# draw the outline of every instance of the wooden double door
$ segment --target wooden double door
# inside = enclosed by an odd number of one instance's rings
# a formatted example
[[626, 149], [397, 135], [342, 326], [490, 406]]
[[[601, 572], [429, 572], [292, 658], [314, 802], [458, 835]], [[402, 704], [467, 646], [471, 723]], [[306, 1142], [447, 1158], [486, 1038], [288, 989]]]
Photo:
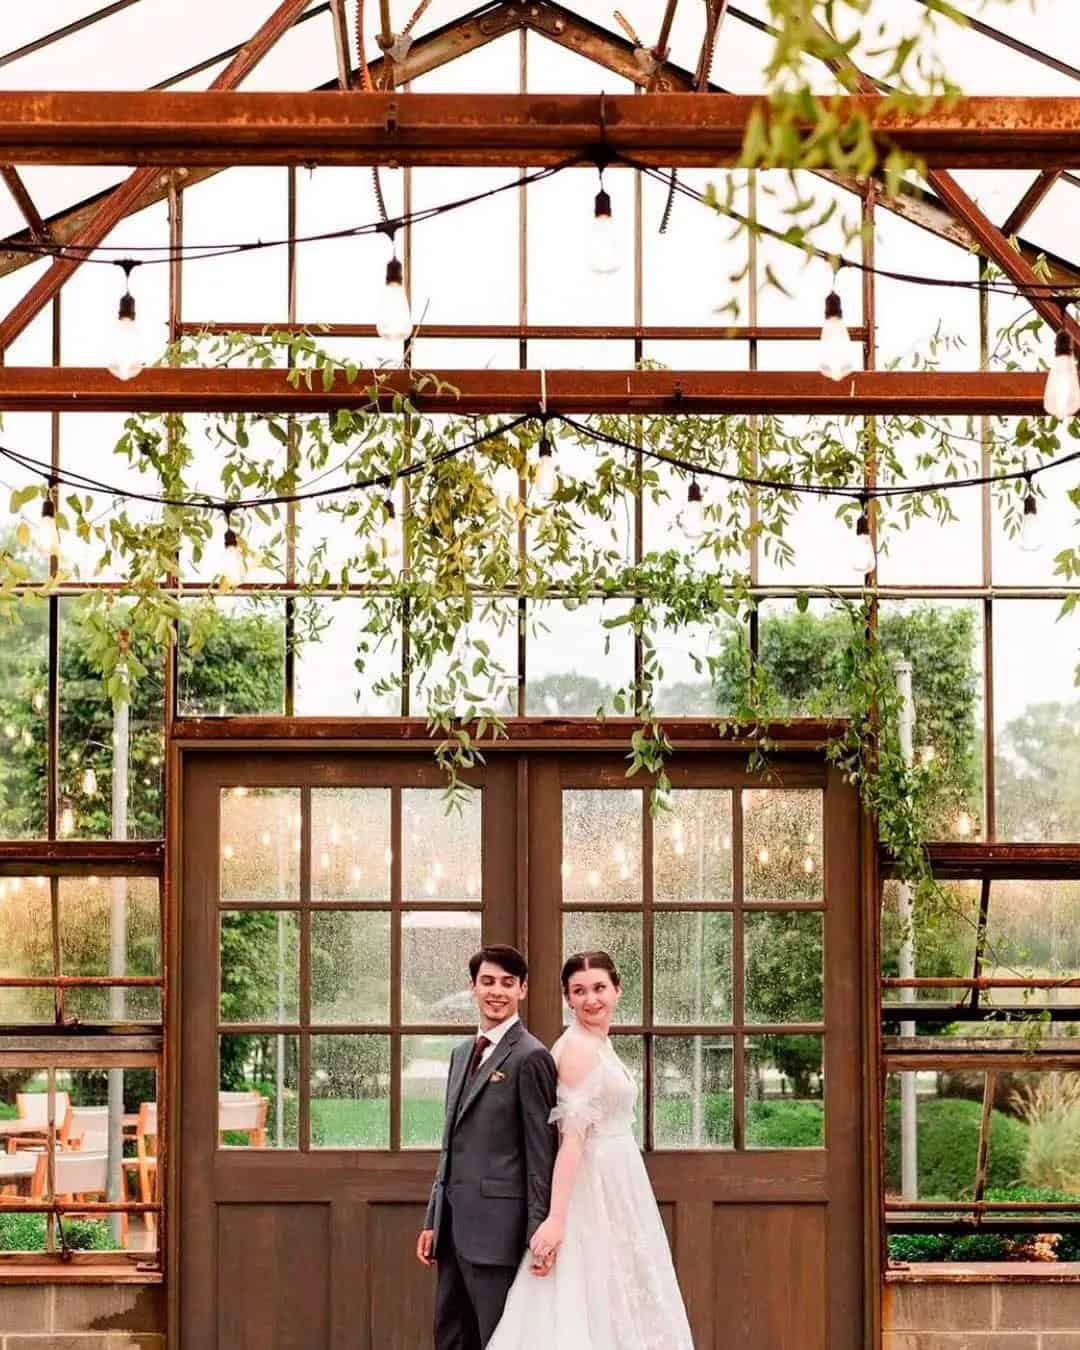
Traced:
[[624, 978], [615, 1046], [639, 1081], [638, 1128], [699, 1350], [851, 1350], [868, 1344], [866, 1254], [876, 1240], [871, 1186], [865, 1185], [864, 1081], [875, 1074], [865, 1014], [867, 906], [860, 902], [858, 803], [838, 774], [814, 754], [777, 759], [768, 782], [752, 780], [738, 751], [679, 752], [672, 766], [672, 794], [659, 808], [619, 753], [499, 751], [475, 777], [477, 791], [447, 815], [441, 778], [428, 753], [346, 750], [199, 750], [183, 754], [179, 953], [179, 1097], [172, 1132], [177, 1213], [171, 1225], [180, 1285], [173, 1343], [187, 1350], [419, 1350], [430, 1344], [434, 1278], [412, 1255], [436, 1161], [448, 1053], [476, 1024], [467, 992], [466, 959], [483, 941], [510, 941], [527, 951], [531, 969], [526, 1021], [549, 1044], [563, 1025], [558, 972], [566, 951], [600, 947], [613, 953]]

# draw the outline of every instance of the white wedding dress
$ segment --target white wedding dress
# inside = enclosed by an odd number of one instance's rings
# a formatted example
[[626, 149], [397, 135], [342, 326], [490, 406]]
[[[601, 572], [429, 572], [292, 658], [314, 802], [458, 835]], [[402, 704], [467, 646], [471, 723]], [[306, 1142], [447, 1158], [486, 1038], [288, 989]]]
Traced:
[[573, 1185], [562, 1243], [552, 1272], [544, 1278], [530, 1273], [531, 1253], [525, 1255], [507, 1299], [504, 1314], [486, 1350], [693, 1350], [693, 1342], [659, 1211], [633, 1131], [636, 1085], [607, 1039], [596, 1037], [574, 1024], [552, 1046], [556, 1064], [572, 1038], [595, 1042], [593, 1067], [575, 1089], [558, 1084], [557, 1105], [550, 1115], [562, 1131], [575, 1130], [584, 1138], [583, 1154]]

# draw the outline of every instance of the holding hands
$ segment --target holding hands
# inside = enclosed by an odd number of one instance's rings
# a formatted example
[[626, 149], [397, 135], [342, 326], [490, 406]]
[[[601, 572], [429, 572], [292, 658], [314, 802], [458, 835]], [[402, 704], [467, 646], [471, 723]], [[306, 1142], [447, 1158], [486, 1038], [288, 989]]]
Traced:
[[550, 1214], [536, 1230], [529, 1245], [534, 1258], [530, 1268], [533, 1274], [542, 1277], [548, 1275], [553, 1267], [563, 1239], [563, 1223]]

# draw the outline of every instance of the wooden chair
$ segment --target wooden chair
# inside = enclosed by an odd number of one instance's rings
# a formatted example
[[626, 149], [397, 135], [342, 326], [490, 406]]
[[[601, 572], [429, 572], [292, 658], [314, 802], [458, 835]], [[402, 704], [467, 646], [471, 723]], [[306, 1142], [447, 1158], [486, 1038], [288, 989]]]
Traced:
[[62, 1149], [89, 1152], [108, 1152], [109, 1128], [109, 1108], [105, 1106], [69, 1106], [58, 1135], [58, 1143]]
[[[7, 1143], [8, 1151], [12, 1153], [21, 1148], [42, 1148], [48, 1143], [48, 1093], [16, 1093], [17, 1118], [20, 1123], [25, 1125], [25, 1130], [8, 1136]], [[54, 1096], [55, 1106], [55, 1120], [64, 1121], [70, 1106], [70, 1101], [68, 1092], [56, 1092]]]
[[[95, 1200], [106, 1201], [108, 1192], [108, 1157], [105, 1152], [58, 1151], [54, 1154], [55, 1200], [67, 1203]], [[29, 1202], [39, 1203], [47, 1199], [49, 1162], [47, 1151], [38, 1155], [30, 1190]], [[121, 1215], [121, 1241], [126, 1247], [128, 1230], [127, 1215]], [[68, 1219], [80, 1217], [98, 1219], [97, 1214], [79, 1215], [73, 1211], [64, 1216]]]
[[[136, 1157], [124, 1159], [125, 1190], [130, 1179], [130, 1173], [134, 1171], [138, 1202], [143, 1203], [154, 1203], [157, 1191], [157, 1143], [158, 1127], [156, 1102], [144, 1102], [140, 1104], [135, 1134]], [[142, 1215], [146, 1231], [152, 1231], [156, 1223], [156, 1215], [150, 1211]]]

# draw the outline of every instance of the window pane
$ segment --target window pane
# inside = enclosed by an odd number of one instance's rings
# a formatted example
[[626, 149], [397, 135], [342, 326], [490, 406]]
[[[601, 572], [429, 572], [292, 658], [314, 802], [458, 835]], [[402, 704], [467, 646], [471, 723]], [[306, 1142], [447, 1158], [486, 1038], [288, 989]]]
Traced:
[[638, 1035], [622, 1034], [613, 1037], [614, 1047], [619, 1058], [632, 1077], [636, 1087], [636, 1097], [633, 1126], [633, 1133], [639, 1147], [644, 1147], [644, 1038]]
[[[280, 600], [254, 602], [246, 597], [215, 597], [210, 608], [205, 602], [187, 604], [180, 624], [178, 705], [181, 716], [219, 716], [245, 714], [280, 714], [284, 712], [285, 628]], [[192, 628], [197, 616], [203, 644], [196, 650], [192, 641]], [[208, 625], [206, 616], [213, 610], [213, 622]]]
[[[1044, 978], [1064, 980], [1080, 976], [1080, 883], [1075, 881], [995, 880], [991, 887], [987, 934], [987, 949], [982, 972], [988, 976]], [[1080, 988], [1052, 988], [1027, 991], [1018, 989], [986, 990], [984, 1003], [1045, 1006], [1080, 1004]], [[1059, 1026], [1045, 1028], [1047, 1035], [1064, 1035]]]
[[468, 986], [468, 961], [481, 945], [481, 916], [479, 912], [409, 911], [402, 916], [401, 954], [402, 1021], [413, 1023], [473, 1023], [477, 1013]]
[[[161, 970], [160, 901], [157, 881], [152, 878], [94, 877], [60, 879], [61, 974], [97, 977], [112, 974], [131, 976], [158, 976]], [[107, 989], [93, 988], [65, 990], [65, 1010], [85, 1021], [126, 1020], [156, 1020], [160, 1018], [160, 991], [153, 987]]]
[[743, 791], [745, 892], [746, 900], [772, 902], [819, 901], [823, 898], [822, 871], [822, 793], [817, 790], [762, 789]]
[[655, 913], [654, 924], [654, 1019], [659, 1024], [705, 1024], [731, 1022], [732, 1015], [731, 915], [695, 912]]
[[220, 896], [223, 901], [244, 902], [295, 900], [299, 898], [300, 842], [300, 793], [298, 789], [249, 788], [242, 785], [222, 790], [220, 810], [221, 858]]
[[658, 902], [712, 901], [726, 903], [732, 902], [732, 794], [728, 791], [704, 789], [678, 790], [670, 794], [671, 809], [654, 819], [654, 895]]
[[[350, 599], [329, 600], [307, 596], [298, 601], [298, 627], [318, 628], [318, 636], [308, 641], [297, 641], [295, 649], [296, 665], [295, 714], [299, 716], [398, 716], [401, 712], [401, 649], [397, 628], [392, 636], [382, 637], [371, 629], [374, 607], [370, 602]], [[324, 513], [313, 516], [311, 527], [313, 540], [336, 542], [335, 517]], [[363, 670], [357, 669], [357, 661], [363, 661]]]
[[311, 1017], [313, 1022], [386, 1023], [389, 1019], [390, 916], [388, 912], [342, 911], [318, 911], [311, 917]]
[[311, 794], [312, 823], [311, 828], [312, 870], [311, 893], [313, 901], [389, 901], [392, 846], [390, 835], [390, 790], [383, 788], [314, 789]]
[[641, 863], [642, 795], [639, 789], [622, 790], [588, 789], [563, 791], [563, 840], [562, 887], [564, 903], [597, 902], [641, 903], [642, 871]]
[[617, 689], [630, 687], [634, 676], [632, 629], [626, 624], [608, 630], [603, 622], [629, 612], [626, 601], [599, 602], [589, 600], [568, 609], [562, 602], [535, 603], [529, 608], [526, 713], [537, 716], [594, 716], [602, 704], [611, 712], [611, 696]]
[[297, 1145], [299, 1036], [294, 1035], [222, 1035], [220, 1039], [220, 1087], [218, 1107], [219, 1146], [224, 1147], [262, 1147], [295, 1149]]
[[823, 1038], [819, 1035], [748, 1037], [746, 1041], [746, 1143], [748, 1148], [796, 1148], [824, 1146], [824, 1085]]
[[445, 797], [441, 789], [406, 789], [402, 794], [403, 899], [407, 901], [476, 901], [481, 894], [481, 840], [482, 796], [480, 791], [471, 792], [464, 800], [461, 810], [447, 813]]
[[745, 1019], [747, 1023], [819, 1022], [823, 1015], [822, 990], [823, 986], [822, 916], [819, 912], [748, 913], [745, 917]]
[[[48, 608], [43, 605], [34, 609], [22, 605], [18, 623], [6, 626], [0, 658], [0, 839], [43, 838], [46, 824], [47, 709], [46, 705], [48, 660], [47, 653]], [[21, 560], [23, 551], [4, 540]]]
[[[52, 975], [51, 908], [49, 881], [44, 877], [0, 877], [0, 976], [22, 978]], [[48, 989], [0, 989], [0, 1022], [52, 1022], [54, 1018], [54, 993]]]
[[389, 1039], [383, 1035], [327, 1036], [320, 1035], [311, 1037], [311, 1142], [314, 1147], [384, 1148], [389, 1147]]
[[296, 1023], [299, 1018], [299, 916], [295, 911], [248, 911], [221, 914], [220, 950], [220, 1017], [222, 1022], [245, 1023]]
[[732, 1142], [733, 1099], [732, 1094], [732, 1044], [730, 1038], [657, 1036], [654, 1041], [654, 1143], [659, 1148], [731, 1147]]
[[[915, 973], [918, 977], [973, 976], [980, 895], [980, 883], [968, 881], [943, 881], [938, 883], [946, 900], [945, 906], [936, 910], [931, 924], [916, 908], [913, 923], [913, 938]], [[899, 976], [899, 958], [903, 929], [899, 911], [900, 883], [887, 879], [883, 886], [881, 932], [883, 977]], [[939, 1000], [956, 1003], [962, 990], [925, 988], [917, 991], [915, 998], [919, 1001]], [[885, 990], [885, 997], [891, 1003], [900, 1001], [900, 990]]]
[[[632, 914], [575, 912], [564, 914], [563, 931], [563, 959], [577, 952], [603, 950], [611, 956], [620, 974], [622, 992], [613, 1021], [617, 1024], [640, 1024], [642, 1017], [642, 918], [640, 914]], [[570, 1016], [564, 1007], [564, 1018]]]
[[404, 1036], [402, 1040], [402, 1147], [437, 1148], [441, 1143], [445, 1112], [445, 1098], [450, 1056], [457, 1041], [456, 1037]]

